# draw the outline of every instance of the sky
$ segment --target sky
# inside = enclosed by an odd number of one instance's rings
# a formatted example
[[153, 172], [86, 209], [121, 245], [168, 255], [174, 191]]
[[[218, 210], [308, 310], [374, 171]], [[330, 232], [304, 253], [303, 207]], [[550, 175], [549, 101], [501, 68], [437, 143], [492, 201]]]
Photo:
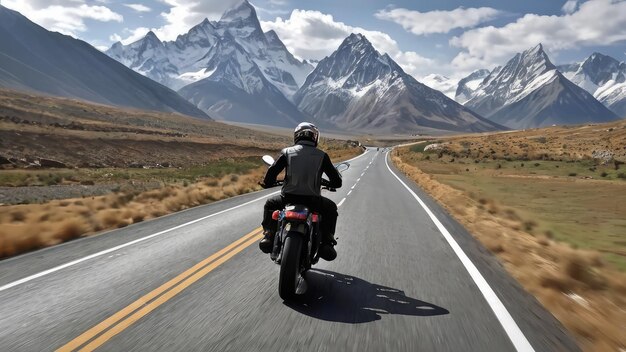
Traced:
[[[332, 53], [346, 36], [353, 32], [364, 34], [379, 51], [388, 53], [408, 72], [418, 78], [434, 73], [458, 79], [477, 69], [494, 67], [503, 64], [516, 53], [542, 43], [554, 63], [559, 64], [580, 61], [594, 52], [600, 52], [626, 62], [626, 0], [507, 0], [480, 0], [472, 1], [444, 0], [434, 1], [397, 0], [392, 3], [370, 0], [249, 0], [255, 7], [264, 30], [274, 29], [291, 52], [300, 59], [319, 60]], [[127, 44], [140, 38], [150, 30], [154, 31], [161, 40], [172, 40], [206, 18], [217, 21], [223, 12], [239, 0], [0, 0], [0, 4], [20, 12], [33, 21], [52, 31], [57, 31], [86, 41], [103, 51], [117, 41]]]

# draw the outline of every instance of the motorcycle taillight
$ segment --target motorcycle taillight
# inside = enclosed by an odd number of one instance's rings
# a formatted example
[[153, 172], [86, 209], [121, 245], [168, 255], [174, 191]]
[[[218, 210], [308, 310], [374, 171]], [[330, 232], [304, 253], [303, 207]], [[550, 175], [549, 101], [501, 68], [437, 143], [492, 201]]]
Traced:
[[272, 218], [273, 220], [277, 220], [279, 219], [280, 211], [277, 210], [272, 213]]
[[312, 214], [312, 221], [313, 223], [317, 223], [319, 221], [319, 217], [318, 214]]
[[302, 212], [289, 211], [285, 211], [285, 219], [290, 220], [306, 220], [308, 215], [306, 212], [300, 213]]

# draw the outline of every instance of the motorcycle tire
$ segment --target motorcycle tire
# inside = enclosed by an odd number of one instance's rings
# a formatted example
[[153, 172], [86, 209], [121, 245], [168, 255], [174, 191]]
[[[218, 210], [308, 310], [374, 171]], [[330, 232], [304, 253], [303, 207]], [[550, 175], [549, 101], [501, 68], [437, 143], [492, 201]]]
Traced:
[[280, 266], [279, 285], [279, 295], [284, 300], [289, 300], [295, 297], [300, 271], [300, 259], [303, 240], [300, 233], [296, 233], [292, 234], [288, 234], [284, 244], [282, 257]]

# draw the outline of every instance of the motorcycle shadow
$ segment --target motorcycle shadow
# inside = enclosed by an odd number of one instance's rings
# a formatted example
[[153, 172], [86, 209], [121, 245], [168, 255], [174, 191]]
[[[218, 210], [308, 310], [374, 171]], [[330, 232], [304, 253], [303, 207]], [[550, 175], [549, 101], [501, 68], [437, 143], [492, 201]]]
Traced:
[[448, 310], [433, 304], [406, 296], [404, 292], [400, 290], [371, 283], [359, 278], [330, 271], [317, 269], [306, 272], [306, 279], [308, 288], [307, 292], [299, 296], [296, 300], [284, 303], [296, 311], [314, 318], [329, 321], [355, 324], [371, 322], [382, 319], [382, 315], [392, 314], [424, 317], [450, 314]]

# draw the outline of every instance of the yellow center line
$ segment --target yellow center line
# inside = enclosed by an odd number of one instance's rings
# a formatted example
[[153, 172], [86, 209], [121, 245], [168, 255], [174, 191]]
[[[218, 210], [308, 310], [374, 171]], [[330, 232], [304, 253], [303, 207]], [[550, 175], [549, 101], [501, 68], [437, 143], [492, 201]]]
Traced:
[[[59, 352], [74, 351], [85, 343], [115, 324], [120, 323], [90, 343], [82, 350], [89, 351], [94, 349], [129, 326], [137, 320], [150, 312], [177, 294], [253, 243], [259, 240], [262, 236], [259, 227], [221, 250], [205, 259], [161, 286], [150, 292], [66, 344], [55, 351]], [[126, 320], [121, 320], [130, 315]]]

